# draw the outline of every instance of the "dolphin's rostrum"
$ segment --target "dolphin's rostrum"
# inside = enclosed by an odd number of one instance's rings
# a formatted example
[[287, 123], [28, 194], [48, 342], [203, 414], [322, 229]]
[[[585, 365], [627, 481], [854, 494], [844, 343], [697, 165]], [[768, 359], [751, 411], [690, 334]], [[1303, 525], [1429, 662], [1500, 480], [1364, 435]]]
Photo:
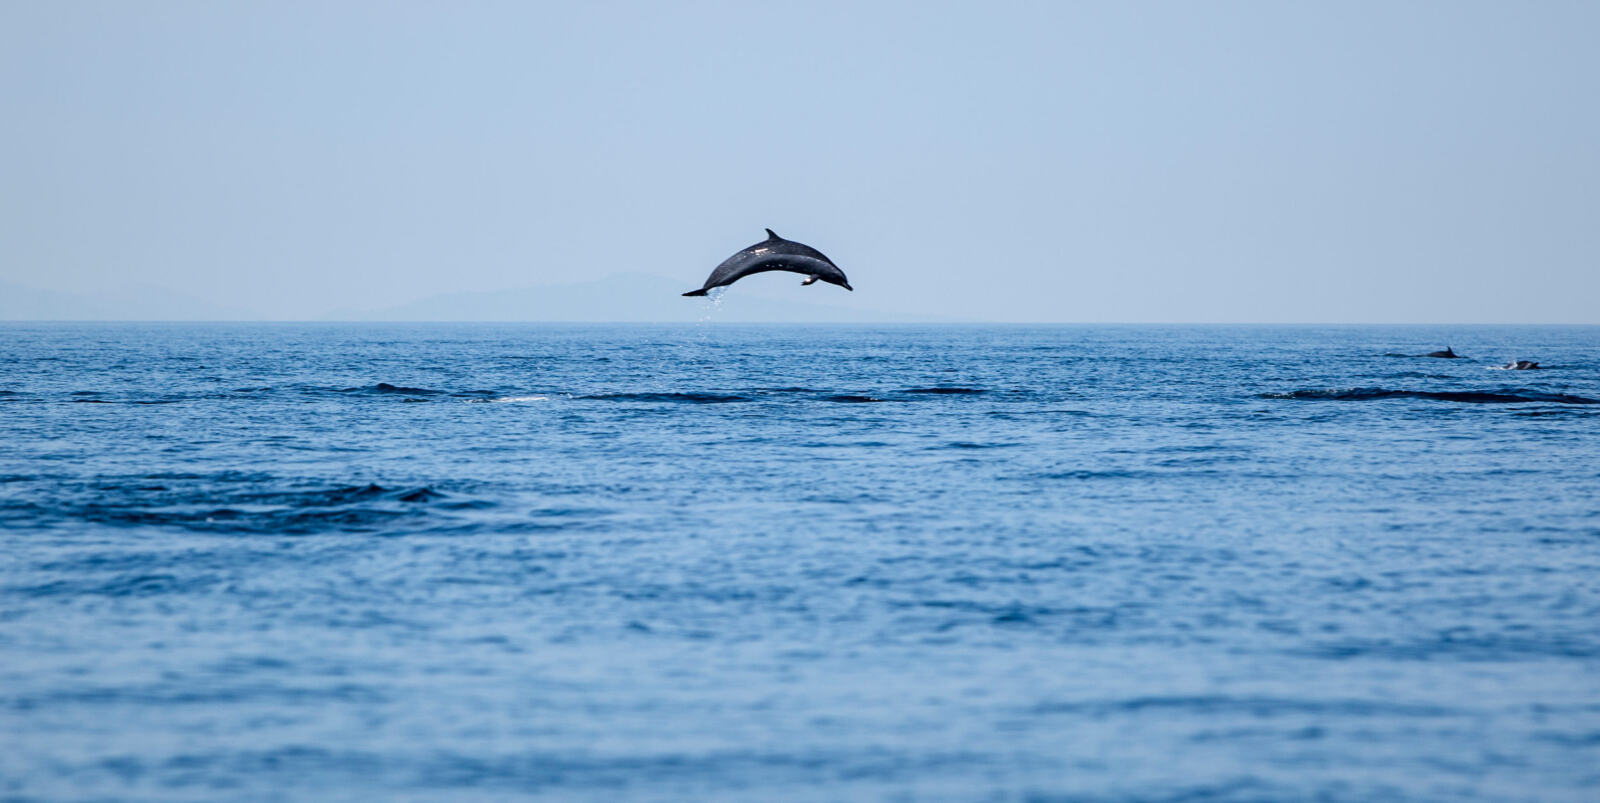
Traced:
[[714, 269], [702, 288], [682, 294], [685, 296], [705, 296], [710, 289], [731, 284], [748, 275], [770, 271], [788, 271], [808, 276], [801, 285], [809, 285], [819, 280], [853, 290], [842, 271], [825, 255], [809, 246], [782, 238], [770, 229], [766, 229], [769, 236], [766, 240], [748, 247], [731, 256]]

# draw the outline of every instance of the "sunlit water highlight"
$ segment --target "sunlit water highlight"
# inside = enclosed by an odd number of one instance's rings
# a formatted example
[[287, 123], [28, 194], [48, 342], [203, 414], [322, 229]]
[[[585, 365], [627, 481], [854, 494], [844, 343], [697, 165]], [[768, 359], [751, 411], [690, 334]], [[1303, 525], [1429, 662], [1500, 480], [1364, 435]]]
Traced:
[[[1512, 327], [874, 327], [11, 324], [0, 331], [0, 796], [28, 799], [500, 799], [534, 793], [560, 799], [1590, 800], [1600, 775], [1600, 329]], [[1515, 359], [1539, 359], [1549, 371], [1484, 371]], [[1412, 358], [1450, 343], [1466, 360]]]

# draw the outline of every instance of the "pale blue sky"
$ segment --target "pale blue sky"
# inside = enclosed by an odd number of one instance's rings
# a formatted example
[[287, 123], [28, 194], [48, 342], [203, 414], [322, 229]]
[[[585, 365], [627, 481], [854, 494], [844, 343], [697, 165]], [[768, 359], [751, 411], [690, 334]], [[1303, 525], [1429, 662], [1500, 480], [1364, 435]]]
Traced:
[[857, 293], [760, 276], [750, 287], [769, 296], [927, 316], [1007, 321], [1600, 322], [1600, 3], [702, 3], [2, 2], [0, 13], [0, 282], [79, 293], [150, 284], [273, 319], [403, 304], [435, 294], [519, 288], [627, 273], [655, 273], [695, 288], [718, 261], [773, 229], [821, 248], [846, 270]]

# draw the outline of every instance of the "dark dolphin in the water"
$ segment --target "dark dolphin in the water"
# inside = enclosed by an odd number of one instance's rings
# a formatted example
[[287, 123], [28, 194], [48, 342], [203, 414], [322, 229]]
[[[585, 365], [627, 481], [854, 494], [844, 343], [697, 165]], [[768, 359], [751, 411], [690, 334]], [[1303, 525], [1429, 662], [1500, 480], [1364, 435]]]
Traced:
[[1422, 356], [1437, 358], [1459, 358], [1462, 356], [1455, 353], [1452, 347], [1447, 346], [1447, 350], [1431, 352]]
[[1540, 365], [1538, 361], [1516, 360], [1501, 367], [1507, 370], [1541, 370]]
[[702, 288], [681, 294], [685, 296], [705, 296], [710, 289], [731, 284], [748, 275], [770, 271], [788, 271], [808, 276], [802, 285], [809, 285], [819, 280], [853, 291], [844, 274], [830, 259], [815, 249], [800, 243], [784, 239], [770, 229], [766, 229], [769, 236], [766, 240], [743, 249], [727, 259], [714, 269]]

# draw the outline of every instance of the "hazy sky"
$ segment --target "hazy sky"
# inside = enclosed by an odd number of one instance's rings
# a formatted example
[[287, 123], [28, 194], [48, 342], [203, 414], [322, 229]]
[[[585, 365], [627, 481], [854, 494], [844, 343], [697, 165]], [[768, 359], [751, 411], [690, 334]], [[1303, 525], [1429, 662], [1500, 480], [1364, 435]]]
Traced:
[[1600, 322], [1600, 3], [1339, 2], [1335, 3], [672, 3], [0, 2], [0, 281], [77, 293], [148, 283], [280, 319], [403, 303], [437, 293], [537, 286], [628, 272], [662, 274], [692, 289], [727, 254], [761, 238], [763, 226], [819, 247], [844, 268], [858, 292], [793, 287], [796, 300], [848, 303], [899, 313], [1020, 321]]

